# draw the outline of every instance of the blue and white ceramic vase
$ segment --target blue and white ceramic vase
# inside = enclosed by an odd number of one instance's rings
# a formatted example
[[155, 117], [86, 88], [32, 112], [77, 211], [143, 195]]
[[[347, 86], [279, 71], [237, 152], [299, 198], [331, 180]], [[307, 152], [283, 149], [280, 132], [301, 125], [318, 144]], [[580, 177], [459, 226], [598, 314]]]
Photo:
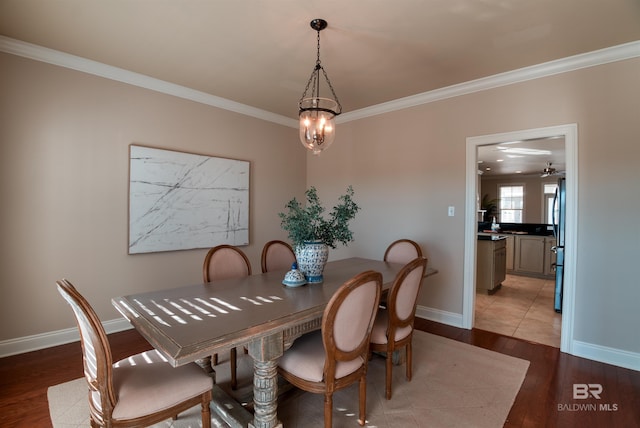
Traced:
[[299, 270], [304, 273], [307, 283], [311, 284], [323, 282], [323, 269], [328, 259], [329, 247], [321, 241], [310, 241], [304, 243], [304, 244], [296, 247], [295, 252]]

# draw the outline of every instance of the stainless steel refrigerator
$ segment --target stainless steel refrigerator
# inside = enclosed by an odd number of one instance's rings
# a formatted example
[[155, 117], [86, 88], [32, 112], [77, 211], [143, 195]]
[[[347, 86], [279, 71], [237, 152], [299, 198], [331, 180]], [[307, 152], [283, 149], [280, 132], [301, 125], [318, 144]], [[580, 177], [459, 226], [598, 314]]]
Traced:
[[556, 254], [555, 273], [555, 281], [554, 308], [556, 312], [561, 313], [562, 309], [563, 282], [564, 276], [564, 262], [566, 215], [566, 182], [565, 178], [559, 178], [554, 201], [554, 217], [553, 221], [554, 225], [553, 229], [556, 240], [556, 246], [551, 249]]

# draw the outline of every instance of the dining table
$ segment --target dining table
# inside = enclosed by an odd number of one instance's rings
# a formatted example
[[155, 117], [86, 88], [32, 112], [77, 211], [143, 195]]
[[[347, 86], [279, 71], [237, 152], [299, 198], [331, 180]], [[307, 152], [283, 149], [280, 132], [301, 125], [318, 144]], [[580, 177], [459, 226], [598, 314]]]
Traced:
[[[282, 284], [286, 270], [250, 275], [245, 277], [176, 287], [113, 298], [111, 303], [133, 326], [138, 332], [174, 366], [197, 362], [206, 369], [212, 371], [210, 359], [213, 354], [220, 353], [235, 347], [245, 347], [253, 360], [253, 413], [235, 408], [240, 415], [231, 416], [228, 411], [233, 406], [228, 403], [213, 403], [213, 411], [219, 410], [225, 420], [232, 425], [259, 428], [282, 427], [277, 415], [278, 384], [277, 365], [279, 358], [295, 339], [308, 332], [320, 329], [324, 309], [335, 292], [342, 284], [359, 273], [371, 270], [379, 272], [383, 275], [383, 291], [389, 289], [403, 265], [377, 260], [356, 257], [328, 262], [325, 266], [322, 283], [291, 287]], [[425, 277], [435, 273], [434, 269], [428, 267]], [[214, 391], [214, 399], [225, 396]]]

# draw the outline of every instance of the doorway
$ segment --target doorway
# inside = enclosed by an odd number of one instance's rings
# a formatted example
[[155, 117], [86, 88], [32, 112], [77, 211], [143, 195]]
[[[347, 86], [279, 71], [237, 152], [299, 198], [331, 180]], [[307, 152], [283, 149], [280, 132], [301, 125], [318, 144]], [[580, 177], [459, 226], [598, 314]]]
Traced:
[[467, 138], [466, 167], [466, 178], [465, 247], [463, 305], [462, 323], [464, 328], [472, 329], [474, 323], [476, 288], [476, 247], [477, 215], [478, 163], [477, 147], [501, 143], [548, 138], [562, 136], [565, 141], [567, 196], [567, 219], [565, 263], [563, 302], [562, 331], [560, 345], [560, 351], [571, 353], [571, 344], [573, 340], [573, 321], [575, 286], [575, 264], [577, 219], [577, 124], [564, 125]]
[[[561, 335], [561, 315], [554, 310], [555, 270], [552, 264], [555, 260], [551, 249], [556, 243], [552, 233], [545, 225], [554, 223], [554, 198], [559, 179], [566, 173], [565, 141], [561, 135], [547, 138], [477, 146], [478, 172], [478, 197], [480, 204], [478, 232], [491, 228], [490, 221], [495, 219], [507, 234], [503, 236], [502, 245], [483, 243], [477, 247], [476, 261], [481, 277], [476, 278], [474, 327], [559, 348]], [[506, 276], [499, 287], [489, 293], [483, 287], [487, 285], [487, 248], [493, 246], [503, 246], [506, 241]], [[514, 230], [545, 234], [550, 236], [515, 235], [507, 233]], [[527, 250], [519, 254], [518, 263], [515, 256], [521, 238], [525, 240]], [[520, 260], [521, 256], [529, 256], [531, 260]], [[502, 278], [503, 270], [497, 275]]]

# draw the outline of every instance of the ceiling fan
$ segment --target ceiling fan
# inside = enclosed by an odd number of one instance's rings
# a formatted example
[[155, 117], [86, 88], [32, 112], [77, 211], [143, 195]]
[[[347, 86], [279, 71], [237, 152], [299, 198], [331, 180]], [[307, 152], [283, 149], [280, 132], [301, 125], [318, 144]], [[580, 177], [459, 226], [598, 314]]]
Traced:
[[558, 175], [564, 175], [565, 171], [557, 171], [556, 168], [552, 167], [552, 162], [547, 162], [545, 168], [543, 169], [541, 174], [541, 178]]

